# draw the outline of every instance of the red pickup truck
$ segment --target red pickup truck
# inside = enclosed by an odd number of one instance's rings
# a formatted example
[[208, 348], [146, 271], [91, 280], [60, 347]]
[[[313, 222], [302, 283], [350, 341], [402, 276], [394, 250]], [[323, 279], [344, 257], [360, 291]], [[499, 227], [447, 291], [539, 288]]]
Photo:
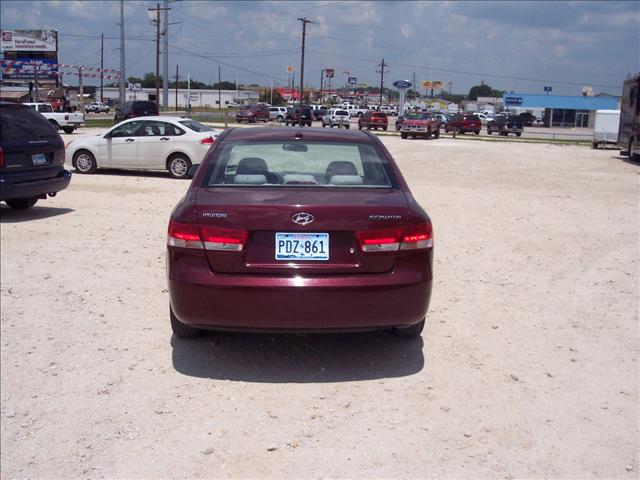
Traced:
[[475, 114], [465, 113], [458, 113], [453, 116], [449, 122], [445, 126], [445, 133], [453, 132], [458, 133], [473, 132], [477, 135], [479, 135], [481, 130], [481, 121]]
[[428, 113], [418, 113], [414, 114], [410, 114], [404, 118], [401, 128], [401, 138], [405, 140], [409, 136], [415, 138], [420, 136], [430, 138], [433, 134], [434, 138], [439, 138], [440, 132], [440, 120]]
[[383, 112], [377, 112], [367, 111], [363, 116], [359, 118], [358, 123], [358, 127], [361, 131], [364, 127], [370, 130], [372, 128], [376, 129], [381, 128], [386, 131], [388, 127], [388, 123], [387, 114]]

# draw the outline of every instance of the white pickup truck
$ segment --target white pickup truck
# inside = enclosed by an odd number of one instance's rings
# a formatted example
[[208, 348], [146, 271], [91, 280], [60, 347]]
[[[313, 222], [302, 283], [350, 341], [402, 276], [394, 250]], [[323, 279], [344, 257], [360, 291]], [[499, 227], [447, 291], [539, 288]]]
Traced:
[[363, 116], [368, 110], [365, 108], [361, 108], [355, 105], [344, 103], [346, 104], [342, 104], [339, 108], [348, 112], [350, 117], [357, 117], [359, 118]]
[[58, 129], [62, 129], [65, 133], [70, 134], [77, 128], [84, 125], [84, 114], [80, 113], [54, 112], [51, 104], [45, 103], [26, 103], [23, 105], [26, 105], [42, 114], [44, 117]]

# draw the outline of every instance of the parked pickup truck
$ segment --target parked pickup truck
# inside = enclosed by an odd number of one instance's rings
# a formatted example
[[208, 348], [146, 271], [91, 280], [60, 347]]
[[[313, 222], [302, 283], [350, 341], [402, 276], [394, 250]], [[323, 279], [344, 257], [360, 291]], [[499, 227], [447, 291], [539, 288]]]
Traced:
[[39, 112], [53, 125], [58, 129], [62, 129], [65, 133], [70, 134], [77, 128], [84, 125], [84, 113], [70, 113], [62, 112], [58, 113], [54, 112], [51, 104], [47, 103], [25, 103], [25, 105]]
[[345, 110], [349, 113], [350, 117], [356, 117], [360, 118], [369, 110], [365, 108], [361, 108], [355, 105], [349, 104], [344, 104], [339, 107], [340, 108], [344, 110]]
[[428, 139], [433, 135], [434, 138], [439, 138], [441, 121], [435, 116], [428, 113], [415, 113], [413, 114], [408, 114], [403, 120], [401, 127], [401, 138], [405, 140], [409, 136], [415, 138], [420, 136], [425, 137]]
[[85, 112], [104, 113], [109, 113], [111, 108], [107, 105], [101, 102], [94, 102], [85, 106]]

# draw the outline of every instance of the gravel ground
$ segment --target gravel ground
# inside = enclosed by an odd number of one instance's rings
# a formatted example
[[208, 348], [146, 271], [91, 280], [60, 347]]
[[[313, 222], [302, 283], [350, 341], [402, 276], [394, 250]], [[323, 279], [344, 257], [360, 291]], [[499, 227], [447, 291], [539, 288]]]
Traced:
[[192, 342], [171, 337], [165, 276], [165, 232], [169, 213], [188, 185], [162, 174], [105, 172], [90, 176], [74, 175], [70, 189], [24, 213], [1, 207], [1, 474], [2, 478], [325, 477], [639, 478], [638, 394], [639, 210], [638, 166], [625, 161], [614, 151], [571, 146], [441, 140], [406, 140], [384, 137], [418, 199], [433, 218], [436, 238], [435, 284], [427, 325], [421, 339], [407, 340], [382, 333], [316, 336], [211, 334]]

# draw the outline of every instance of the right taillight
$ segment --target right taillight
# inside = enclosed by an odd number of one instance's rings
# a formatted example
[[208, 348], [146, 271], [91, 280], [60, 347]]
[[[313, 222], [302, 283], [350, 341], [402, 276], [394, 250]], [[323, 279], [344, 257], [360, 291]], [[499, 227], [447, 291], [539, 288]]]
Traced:
[[171, 220], [169, 224], [168, 235], [168, 245], [175, 247], [219, 251], [242, 251], [247, 242], [248, 234], [247, 230], [234, 230], [184, 223]]
[[359, 231], [355, 233], [362, 252], [386, 252], [402, 250], [410, 250], [425, 249], [433, 247], [433, 240], [431, 224], [420, 224], [406, 227], [393, 229], [382, 229]]

